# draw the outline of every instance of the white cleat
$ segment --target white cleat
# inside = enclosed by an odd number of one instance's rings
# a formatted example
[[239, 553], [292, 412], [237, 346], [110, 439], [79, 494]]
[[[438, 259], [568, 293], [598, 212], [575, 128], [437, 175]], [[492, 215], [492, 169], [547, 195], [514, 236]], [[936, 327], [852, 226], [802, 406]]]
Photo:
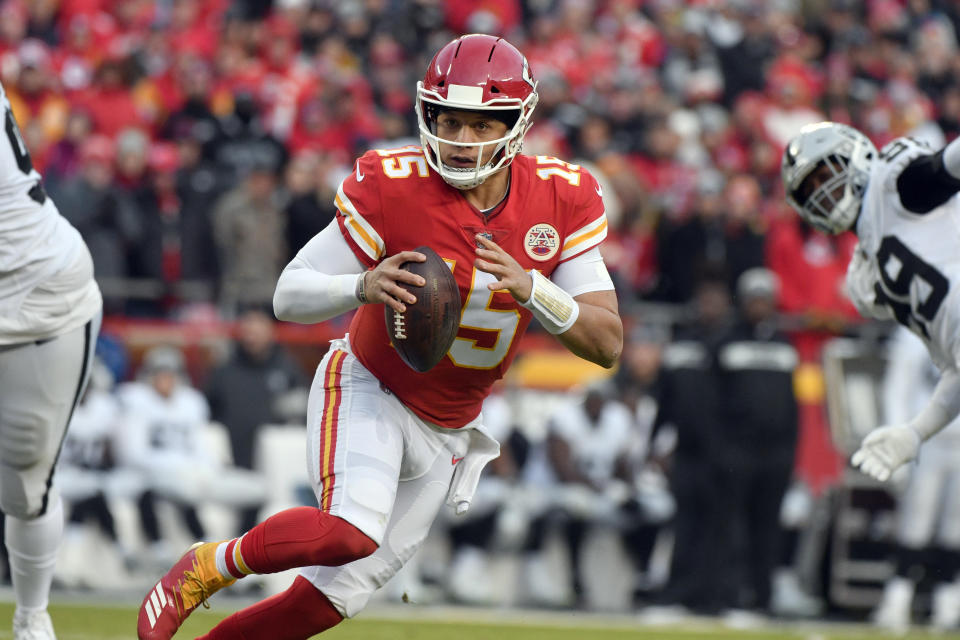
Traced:
[[960, 622], [960, 585], [953, 583], [939, 584], [934, 590], [933, 595], [931, 624], [936, 631], [948, 631], [956, 629]]
[[13, 640], [56, 640], [51, 619], [47, 611], [45, 610], [23, 613], [19, 609], [14, 613], [13, 628]]
[[914, 585], [907, 579], [900, 577], [895, 577], [888, 581], [884, 589], [880, 604], [871, 617], [875, 625], [897, 635], [905, 635], [909, 629], [911, 622], [911, 604], [914, 594]]

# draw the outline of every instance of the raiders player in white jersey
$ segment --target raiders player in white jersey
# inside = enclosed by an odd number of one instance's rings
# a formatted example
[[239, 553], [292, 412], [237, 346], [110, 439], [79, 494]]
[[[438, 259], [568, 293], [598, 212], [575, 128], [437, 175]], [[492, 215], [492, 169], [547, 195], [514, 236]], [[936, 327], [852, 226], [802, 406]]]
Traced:
[[[872, 616], [877, 624], [898, 633], [906, 630], [910, 625], [918, 575], [925, 574], [932, 577], [930, 622], [935, 629], [946, 631], [960, 624], [960, 583], [956, 580], [960, 564], [960, 418], [956, 418], [931, 439], [931, 443], [921, 449], [916, 467], [912, 469], [898, 500], [892, 555], [896, 565], [895, 573], [886, 581], [882, 597]], [[904, 327], [898, 327], [888, 342], [888, 360], [882, 383], [883, 414], [889, 424], [901, 424], [909, 421], [927, 402], [939, 378], [939, 372], [934, 367], [922, 342]], [[929, 553], [931, 546], [940, 552], [934, 555]]]
[[809, 223], [820, 231], [837, 234], [850, 229], [858, 236], [858, 246], [848, 268], [847, 284], [852, 300], [863, 316], [896, 320], [921, 338], [941, 374], [931, 399], [917, 415], [905, 421], [876, 428], [866, 436], [850, 461], [864, 473], [885, 482], [898, 467], [915, 459], [921, 443], [950, 423], [960, 412], [960, 204], [960, 139], [937, 151], [912, 138], [896, 138], [879, 152], [861, 132], [843, 124], [824, 122], [806, 126], [787, 146], [782, 157], [781, 172], [788, 203]]
[[0, 509], [5, 515], [5, 536], [16, 600], [14, 640], [55, 639], [47, 608], [55, 561], [63, 530], [63, 513], [60, 498], [53, 483], [53, 472], [69, 419], [86, 383], [102, 313], [102, 298], [93, 277], [92, 257], [78, 232], [61, 216], [53, 202], [46, 195], [21, 136], [6, 95], [0, 85], [0, 110], [4, 125], [0, 137]]

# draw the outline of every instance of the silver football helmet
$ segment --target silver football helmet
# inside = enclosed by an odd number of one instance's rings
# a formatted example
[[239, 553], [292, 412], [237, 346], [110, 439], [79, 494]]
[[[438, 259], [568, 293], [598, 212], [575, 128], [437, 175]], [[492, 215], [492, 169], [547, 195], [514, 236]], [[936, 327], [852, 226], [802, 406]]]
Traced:
[[[859, 214], [872, 165], [878, 154], [874, 145], [866, 136], [850, 126], [832, 122], [822, 122], [804, 126], [798, 135], [791, 140], [784, 151], [781, 164], [781, 174], [788, 202], [806, 222], [825, 233], [836, 234], [851, 229]], [[819, 179], [808, 180], [816, 172]]]

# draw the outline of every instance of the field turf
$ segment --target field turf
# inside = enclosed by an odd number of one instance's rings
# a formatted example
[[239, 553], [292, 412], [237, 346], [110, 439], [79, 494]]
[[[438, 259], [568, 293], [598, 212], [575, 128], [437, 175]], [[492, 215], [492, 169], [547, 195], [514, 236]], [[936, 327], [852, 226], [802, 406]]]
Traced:
[[[385, 618], [390, 612], [375, 612], [347, 622], [319, 637], [332, 640], [496, 640], [616, 640], [639, 639], [662, 640], [881, 640], [897, 638], [902, 640], [939, 639], [960, 640], [960, 634], [933, 634], [921, 629], [904, 636], [884, 635], [866, 626], [813, 624], [779, 625], [757, 630], [728, 629], [717, 623], [701, 620], [678, 626], [643, 626], [621, 616], [610, 620], [595, 616], [533, 614], [528, 618], [517, 612], [470, 610], [458, 618], [457, 612], [446, 611], [440, 614], [428, 608], [421, 609], [409, 607], [395, 618]], [[135, 638], [136, 610], [132, 607], [74, 604], [69, 605], [55, 604], [50, 608], [59, 640], [130, 640]], [[207, 631], [220, 619], [228, 614], [230, 610], [196, 611], [176, 636], [175, 640], [191, 640]], [[8, 621], [12, 618], [12, 603], [0, 603], [0, 640], [12, 638]]]

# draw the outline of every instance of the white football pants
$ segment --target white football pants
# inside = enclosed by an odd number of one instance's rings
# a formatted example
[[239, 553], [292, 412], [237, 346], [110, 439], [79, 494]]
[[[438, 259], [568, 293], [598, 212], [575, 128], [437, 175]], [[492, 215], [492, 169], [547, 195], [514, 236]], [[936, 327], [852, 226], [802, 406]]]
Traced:
[[456, 466], [467, 453], [470, 443], [469, 430], [480, 425], [480, 417], [460, 430], [445, 429], [428, 424], [403, 405], [351, 354], [346, 340], [336, 340], [319, 366], [312, 386], [308, 407], [307, 462], [310, 479], [321, 509], [353, 524], [381, 546], [370, 556], [340, 567], [315, 566], [302, 569], [301, 574], [323, 592], [342, 615], [349, 618], [364, 608], [373, 592], [385, 584], [414, 554], [424, 542], [431, 525], [446, 498]]
[[86, 324], [56, 338], [24, 344], [0, 347], [0, 509], [8, 515], [27, 520], [41, 515], [46, 511], [55, 465], [72, 411], [82, 394], [88, 379], [101, 319], [99, 314]]

